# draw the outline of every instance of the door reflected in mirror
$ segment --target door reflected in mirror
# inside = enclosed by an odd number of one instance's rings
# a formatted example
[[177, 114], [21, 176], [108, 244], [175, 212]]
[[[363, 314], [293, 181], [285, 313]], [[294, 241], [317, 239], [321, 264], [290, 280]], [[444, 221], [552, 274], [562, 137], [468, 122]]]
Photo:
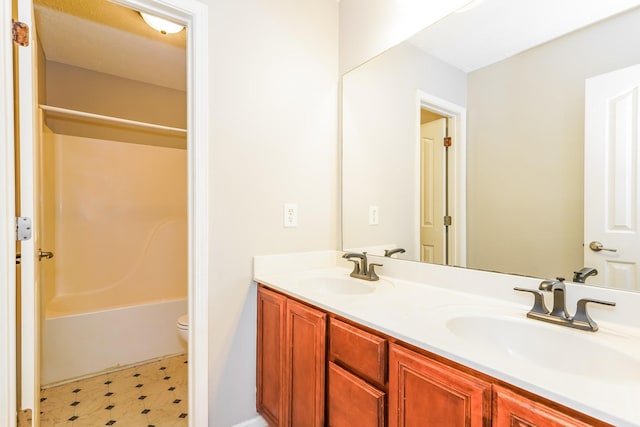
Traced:
[[[523, 37], [529, 43], [516, 52], [505, 48], [499, 57], [500, 43], [488, 41], [487, 29], [498, 24], [487, 19], [503, 19], [494, 7], [508, 8], [508, 2], [489, 0], [473, 10], [451, 16], [343, 76], [343, 248], [383, 255], [385, 250], [406, 249], [393, 257], [545, 278], [570, 277], [584, 267], [597, 267], [599, 274], [587, 277], [586, 284], [611, 286], [640, 291], [640, 267], [619, 252], [590, 251], [589, 241], [601, 241], [606, 248], [608, 238], [586, 229], [585, 206], [602, 214], [604, 227], [623, 240], [638, 240], [637, 229], [639, 222], [638, 123], [640, 107], [639, 84], [631, 78], [624, 88], [598, 102], [605, 106], [602, 129], [596, 129], [593, 140], [603, 143], [597, 154], [586, 161], [599, 163], [602, 197], [614, 198], [612, 203], [588, 200], [597, 192], [584, 190], [594, 165], [585, 165], [585, 128], [589, 132], [585, 85], [589, 79], [640, 64], [640, 11], [638, 1], [615, 5], [622, 9], [599, 11], [581, 23], [576, 21], [547, 38], [526, 31], [527, 26], [511, 23], [497, 27], [520, 29], [513, 34], [503, 32], [498, 39], [516, 45]], [[421, 125], [443, 117], [449, 119], [443, 134], [453, 137], [452, 146], [439, 154], [421, 132]], [[452, 108], [425, 106], [424, 97], [440, 100]], [[370, 224], [369, 207], [376, 206], [377, 224]], [[548, 14], [551, 28], [559, 21], [557, 11]], [[575, 1], [564, 0], [553, 3], [558, 10]], [[475, 33], [485, 46], [473, 46]], [[483, 19], [476, 22], [466, 14], [475, 13]], [[423, 111], [432, 111], [437, 116], [425, 119]], [[612, 123], [612, 110], [620, 113]]]

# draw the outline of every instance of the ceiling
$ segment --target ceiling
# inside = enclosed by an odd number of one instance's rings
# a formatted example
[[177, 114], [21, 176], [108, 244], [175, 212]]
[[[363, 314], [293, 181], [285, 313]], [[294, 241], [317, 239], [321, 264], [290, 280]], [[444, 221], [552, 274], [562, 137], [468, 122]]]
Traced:
[[640, 5], [640, 0], [477, 0], [470, 3], [459, 11], [450, 15], [414, 36], [409, 42], [431, 55], [450, 64], [463, 71], [470, 72], [502, 60], [521, 52]]
[[[47, 60], [178, 90], [186, 91], [186, 30], [172, 35], [163, 35], [147, 26], [138, 12], [104, 0], [34, 0], [36, 29]], [[475, 0], [461, 12], [452, 14], [413, 37], [410, 42], [430, 54], [466, 72], [478, 69], [639, 5], [639, 0]]]
[[36, 31], [47, 60], [182, 91], [186, 91], [186, 30], [173, 34], [163, 35], [147, 26], [138, 12], [104, 0], [34, 0]]

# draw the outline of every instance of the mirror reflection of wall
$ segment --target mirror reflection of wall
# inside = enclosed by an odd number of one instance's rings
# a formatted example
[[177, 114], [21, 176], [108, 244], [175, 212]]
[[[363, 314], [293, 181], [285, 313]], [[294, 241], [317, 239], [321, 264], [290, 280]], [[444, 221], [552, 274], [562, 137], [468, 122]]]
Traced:
[[[400, 258], [420, 260], [416, 220], [419, 210], [416, 150], [419, 115], [416, 99], [419, 90], [467, 108], [466, 155], [466, 262], [453, 263], [475, 268], [546, 278], [560, 276], [571, 278], [574, 271], [583, 267], [583, 220], [585, 79], [640, 62], [640, 9], [636, 8], [476, 70], [464, 72], [422, 51], [409, 42], [397, 46], [345, 75], [343, 81], [343, 246], [347, 249], [369, 249], [373, 254], [392, 247], [404, 247], [406, 251]], [[379, 206], [379, 224], [369, 226], [368, 215], [370, 205]], [[589, 279], [590, 284], [602, 284], [597, 276]]]
[[[398, 257], [405, 259], [420, 259], [418, 224], [419, 200], [415, 200], [420, 188], [417, 176], [419, 164], [419, 139], [417, 122], [420, 113], [416, 92], [416, 88], [464, 106], [466, 102], [466, 77], [465, 73], [424, 53], [414, 46], [405, 43], [396, 47], [343, 77], [343, 162], [345, 175], [343, 181], [343, 247], [350, 250], [367, 250], [371, 253], [378, 254], [391, 247], [402, 247], [407, 251]], [[369, 225], [368, 215], [370, 205], [379, 206], [379, 224]]]

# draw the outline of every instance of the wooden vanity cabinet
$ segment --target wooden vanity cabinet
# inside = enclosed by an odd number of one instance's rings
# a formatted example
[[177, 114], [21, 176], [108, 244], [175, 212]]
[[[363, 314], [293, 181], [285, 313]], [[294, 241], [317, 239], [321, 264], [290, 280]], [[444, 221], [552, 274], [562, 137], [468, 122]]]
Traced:
[[320, 311], [287, 298], [280, 294], [259, 286], [258, 291], [257, 383], [257, 409], [271, 426], [284, 427], [322, 427], [325, 423], [325, 410], [326, 314]]
[[390, 344], [389, 355], [389, 427], [438, 427], [443, 426], [454, 427], [458, 426], [473, 427], [489, 426], [491, 417], [491, 383], [487, 382], [431, 359], [421, 354], [395, 344]]
[[272, 427], [385, 427], [482, 427], [577, 427], [610, 425], [528, 392], [521, 391], [498, 380], [419, 350], [385, 335], [336, 318], [320, 310], [259, 285], [258, 291], [257, 368], [257, 410]]

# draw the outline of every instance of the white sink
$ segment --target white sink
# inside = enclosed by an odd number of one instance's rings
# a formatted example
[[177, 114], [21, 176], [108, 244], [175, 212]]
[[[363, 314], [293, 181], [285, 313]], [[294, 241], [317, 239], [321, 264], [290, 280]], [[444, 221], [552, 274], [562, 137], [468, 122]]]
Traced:
[[446, 330], [467, 345], [480, 346], [493, 354], [500, 353], [514, 361], [518, 360], [544, 369], [577, 376], [587, 376], [609, 382], [640, 382], [640, 339], [600, 331], [594, 332], [580, 331], [527, 318], [524, 316], [477, 313], [467, 314], [463, 309], [461, 314], [452, 316], [445, 321]]
[[328, 294], [345, 295], [359, 295], [373, 293], [376, 289], [376, 285], [379, 282], [371, 282], [359, 279], [348, 277], [338, 277], [324, 276], [322, 277], [313, 277], [304, 279], [303, 284], [311, 288], [315, 291]]

